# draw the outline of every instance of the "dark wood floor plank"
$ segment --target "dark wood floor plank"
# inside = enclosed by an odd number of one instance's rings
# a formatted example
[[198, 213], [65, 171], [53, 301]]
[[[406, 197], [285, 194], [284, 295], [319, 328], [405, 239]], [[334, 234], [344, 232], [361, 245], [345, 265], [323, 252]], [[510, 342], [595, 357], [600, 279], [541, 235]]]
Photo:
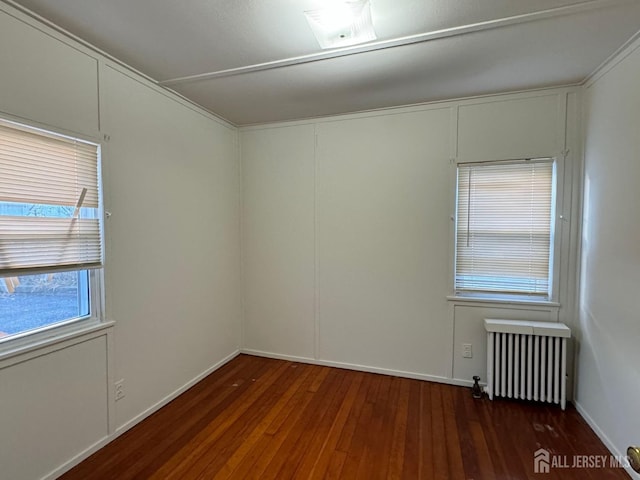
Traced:
[[243, 463], [234, 473], [233, 478], [242, 479], [259, 479], [279, 450], [306, 410], [307, 406], [316, 395], [310, 391], [311, 386], [321, 378], [326, 379], [330, 370], [324, 368], [320, 369], [314, 368], [312, 374], [301, 386], [291, 399], [286, 409], [284, 418], [276, 418], [252, 450], [249, 461]]
[[404, 460], [402, 467], [402, 474], [401, 478], [408, 479], [417, 479], [422, 478], [420, 475], [420, 467], [423, 449], [421, 445], [420, 433], [424, 428], [421, 423], [422, 415], [421, 386], [423, 382], [412, 380], [403, 383], [408, 385], [408, 390], [407, 425], [405, 439]]
[[321, 384], [315, 383], [306, 393], [313, 393], [312, 399], [304, 406], [301, 414], [283, 436], [283, 440], [260, 475], [261, 479], [293, 478], [293, 473], [298, 467], [306, 449], [309, 445], [309, 439], [318, 427], [331, 401], [333, 392], [339, 390], [343, 379], [333, 372], [329, 372]]
[[253, 402], [244, 415], [230, 425], [223, 435], [209, 445], [208, 451], [216, 453], [202, 457], [201, 461], [184, 471], [183, 477], [190, 477], [201, 478], [209, 480], [215, 476], [232, 456], [245, 445], [261, 435], [266, 427], [263, 423], [270, 413], [277, 409], [279, 402], [302, 372], [302, 368], [294, 369], [289, 368], [283, 371], [281, 375]]
[[342, 479], [341, 475], [343, 466], [346, 459], [347, 454], [339, 451], [335, 451], [330, 461], [328, 469], [326, 473], [322, 478], [325, 480], [338, 480]]
[[[345, 376], [342, 376], [340, 385], [333, 395], [327, 396], [326, 401], [330, 402], [327, 410], [322, 417], [317, 426], [314, 430], [308, 429], [307, 434], [308, 435], [306, 447], [302, 442], [298, 441], [298, 448], [304, 448], [304, 454], [301, 462], [295, 472], [295, 478], [313, 478], [315, 468], [320, 457], [323, 452], [327, 447], [331, 432], [335, 426], [345, 402], [348, 398], [349, 392], [353, 395], [352, 384]], [[324, 442], [313, 441], [314, 437], [326, 439]], [[281, 474], [286, 475], [286, 471], [281, 470]], [[316, 478], [323, 478], [321, 477], [316, 474]]]
[[368, 440], [368, 436], [366, 426], [370, 423], [373, 412], [373, 405], [366, 401], [360, 413], [359, 420], [346, 456], [341, 473], [341, 477], [353, 479], [356, 477], [359, 467], [362, 454]]
[[[179, 396], [168, 405], [145, 420], [144, 425], [125, 433], [113, 443], [113, 454], [100, 460], [100, 467], [98, 471], [90, 458], [73, 469], [78, 473], [79, 477], [87, 480], [107, 478], [117, 478], [121, 480], [139, 477], [138, 471], [151, 465], [159, 459], [162, 461], [179, 449], [221, 412], [228, 408], [232, 403], [231, 395], [238, 392], [231, 385], [240, 378], [259, 375], [269, 365], [254, 357], [244, 356], [223, 366], [209, 382], [200, 382], [183, 395]], [[209, 408], [205, 409], [195, 407], [205, 403]], [[129, 448], [115, 448], [120, 444], [127, 445]], [[145, 444], [144, 450], [138, 447]]]
[[373, 403], [379, 387], [380, 381], [380, 375], [373, 375], [368, 377], [369, 381], [364, 395], [364, 402], [356, 420], [350, 443], [346, 449], [347, 455], [341, 473], [342, 478], [347, 478], [354, 479], [358, 471], [363, 453], [369, 440], [369, 434], [368, 429], [373, 415], [374, 405]]
[[[310, 478], [311, 470], [325, 442], [317, 442], [316, 438], [326, 438], [329, 432], [346, 394], [350, 382], [342, 375], [338, 375], [334, 383], [327, 382], [324, 391], [324, 405], [314, 410], [313, 414], [307, 415], [308, 419], [305, 424], [300, 424], [301, 432], [292, 447], [287, 448], [286, 444], [282, 447], [287, 459], [283, 464], [275, 478]], [[314, 408], [310, 403], [309, 409]]]
[[[278, 366], [267, 371], [263, 377], [257, 377], [245, 383], [249, 386], [242, 396], [237, 397], [235, 408], [227, 409], [215, 418], [207, 427], [202, 430], [188, 443], [168, 461], [150, 478], [160, 480], [170, 480], [184, 478], [184, 469], [190, 467], [202, 457], [207, 454], [210, 443], [222, 436], [232, 423], [239, 419], [269, 386], [271, 381], [278, 377], [289, 366], [284, 362], [280, 362]], [[258, 379], [263, 380], [258, 383]]]
[[371, 419], [366, 428], [368, 432], [367, 439], [363, 446], [363, 450], [359, 455], [360, 459], [356, 476], [356, 480], [365, 480], [382, 479], [386, 478], [386, 472], [388, 464], [388, 454], [385, 455], [383, 447], [385, 436], [383, 430], [386, 410], [389, 405], [389, 394], [391, 383], [393, 377], [388, 376], [378, 375], [378, 381], [376, 395], [371, 399], [372, 407], [372, 412]]
[[464, 469], [463, 452], [466, 452], [465, 445], [462, 444], [458, 429], [456, 418], [458, 399], [455, 392], [461, 393], [460, 390], [448, 385], [442, 385], [444, 410], [445, 432], [450, 478], [454, 480], [458, 479], [462, 480], [466, 479]]
[[[237, 397], [242, 395], [252, 384], [251, 380], [262, 375], [265, 369], [246, 372], [239, 372], [235, 375], [227, 377], [224, 388], [219, 388], [204, 397], [196, 397], [193, 402], [188, 402], [174, 419], [165, 418], [163, 427], [157, 427], [163, 438], [158, 438], [144, 454], [138, 458], [136, 465], [143, 465], [145, 468], [128, 469], [121, 478], [149, 478], [166, 463], [166, 459], [176, 455], [180, 450], [177, 446], [190, 444], [196, 435], [210, 425], [214, 419], [236, 402]], [[200, 417], [192, 412], [207, 411], [205, 416]], [[197, 422], [191, 423], [190, 418], [197, 418]], [[207, 409], [201, 409], [202, 404], [209, 406]]]
[[233, 477], [235, 470], [239, 467], [255, 446], [258, 441], [265, 433], [276, 417], [283, 412], [288, 412], [287, 408], [292, 398], [308, 378], [311, 372], [311, 368], [301, 366], [296, 373], [299, 374], [295, 380], [280, 397], [277, 404], [267, 413], [264, 416], [260, 423], [236, 450], [212, 479], [213, 480], [225, 480]]
[[502, 424], [502, 417], [497, 417], [486, 400], [482, 400], [478, 403], [478, 407], [481, 413], [480, 420], [487, 443], [493, 464], [496, 468], [497, 478], [505, 478], [526, 479], [525, 466], [519, 461], [516, 450], [517, 446], [510, 437], [511, 430], [507, 424]]
[[343, 452], [338, 452], [337, 447], [340, 436], [346, 423], [352, 412], [353, 407], [364, 376], [364, 374], [357, 373], [349, 384], [348, 390], [346, 393], [320, 451], [315, 459], [311, 458], [314, 462], [313, 466], [308, 477], [320, 479], [334, 475], [330, 472], [339, 468], [338, 473], [342, 466], [346, 457]]
[[467, 426], [470, 430], [473, 443], [473, 449], [472, 451], [476, 459], [479, 471], [479, 475], [472, 477], [467, 471], [466, 473], [468, 478], [474, 478], [474, 480], [492, 480], [498, 477], [494, 468], [490, 453], [487, 444], [483, 429], [481, 425], [478, 421], [470, 421]]
[[395, 415], [391, 422], [390, 429], [392, 433], [389, 438], [391, 439], [389, 451], [389, 466], [387, 478], [394, 480], [402, 478], [403, 467], [404, 463], [406, 446], [406, 437], [408, 422], [409, 402], [410, 398], [409, 394], [410, 382], [397, 379], [396, 385], [398, 389], [397, 399], [394, 410], [395, 410]]
[[[458, 445], [457, 451], [461, 454], [459, 460], [462, 466], [464, 478], [472, 478], [475, 480], [480, 480], [481, 476], [477, 456], [470, 426], [470, 420], [466, 408], [466, 399], [470, 397], [466, 392], [461, 389], [456, 389], [452, 392], [453, 396], [449, 400], [444, 403], [449, 403], [453, 412], [453, 417], [449, 419], [449, 428], [452, 429], [454, 424], [457, 438], [452, 438], [451, 445]], [[457, 477], [461, 476], [459, 471]]]
[[424, 430], [423, 435], [424, 440], [422, 453], [428, 456], [422, 463], [421, 474], [420, 478], [432, 478], [435, 480], [449, 480], [448, 445], [446, 439], [446, 435], [442, 389], [442, 385], [423, 385], [423, 395], [430, 398], [423, 398], [423, 416], [431, 418], [430, 427], [428, 422], [423, 423]]
[[[316, 385], [323, 383], [331, 370], [326, 367], [322, 367], [319, 369], [315, 369], [313, 376], [309, 381], [312, 382], [305, 386], [304, 390], [299, 392], [303, 396], [313, 397], [312, 393], [317, 393], [317, 389]], [[290, 422], [290, 411], [284, 410], [277, 415], [269, 426], [265, 433], [268, 435], [276, 435], [285, 423]]]
[[372, 380], [375, 377], [367, 374], [363, 379], [359, 389], [350, 415], [345, 424], [336, 448], [343, 453], [348, 453], [350, 445], [363, 409], [365, 405], [368, 391]]
[[[533, 454], [539, 447], [572, 462], [575, 455], [609, 455], [607, 449], [572, 406], [563, 412], [556, 406], [515, 401], [472, 399], [468, 388], [241, 355], [62, 476], [61, 480], [148, 479], [220, 480], [253, 479], [265, 480], [376, 479], [511, 480], [543, 478], [533, 471]], [[547, 480], [562, 479], [629, 479], [622, 469], [594, 469], [556, 468], [543, 476]]]

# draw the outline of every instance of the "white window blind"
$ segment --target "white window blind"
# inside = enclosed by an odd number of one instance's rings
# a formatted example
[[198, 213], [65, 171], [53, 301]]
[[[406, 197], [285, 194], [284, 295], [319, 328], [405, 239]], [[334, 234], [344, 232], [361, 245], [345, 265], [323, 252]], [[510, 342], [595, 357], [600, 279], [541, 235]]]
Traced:
[[0, 276], [12, 276], [32, 272], [92, 268], [102, 266], [102, 238], [99, 214], [98, 145], [39, 131], [0, 120]]
[[473, 293], [533, 295], [550, 298], [550, 268], [554, 190], [554, 168], [553, 159], [535, 159], [530, 160], [468, 164], [458, 166], [455, 290], [459, 293]]

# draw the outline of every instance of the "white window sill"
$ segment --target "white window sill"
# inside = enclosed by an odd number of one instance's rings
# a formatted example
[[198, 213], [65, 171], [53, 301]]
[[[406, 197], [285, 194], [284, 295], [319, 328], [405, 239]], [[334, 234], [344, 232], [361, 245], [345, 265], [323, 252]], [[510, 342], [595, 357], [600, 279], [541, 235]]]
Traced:
[[[102, 322], [91, 322], [87, 325], [77, 326], [73, 326], [76, 328], [65, 329], [61, 331], [52, 330], [51, 334], [39, 337], [35, 333], [32, 341], [17, 339], [14, 343], [9, 338], [4, 344], [0, 344], [0, 362], [22, 355], [35, 353], [63, 343], [73, 342], [74, 339], [85, 336], [111, 328], [116, 323], [113, 321], [106, 321]], [[39, 355], [30, 355], [34, 357]]]
[[483, 296], [469, 296], [452, 295], [447, 296], [447, 300], [456, 303], [488, 304], [489, 305], [495, 304], [502, 305], [515, 305], [559, 308], [561, 303], [544, 300], [532, 300], [517, 298], [491, 297]]

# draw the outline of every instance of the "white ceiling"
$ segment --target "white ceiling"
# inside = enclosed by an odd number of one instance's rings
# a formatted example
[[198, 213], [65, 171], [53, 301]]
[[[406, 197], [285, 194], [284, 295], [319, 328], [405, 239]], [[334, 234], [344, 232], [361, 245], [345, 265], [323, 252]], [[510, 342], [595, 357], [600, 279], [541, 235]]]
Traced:
[[[170, 0], [18, 0], [20, 4], [237, 125], [304, 118], [452, 98], [580, 82], [640, 29], [640, 0], [371, 0], [373, 20], [379, 43], [358, 54], [359, 48], [347, 49], [335, 58], [317, 59], [326, 53], [319, 48], [303, 14], [332, 0], [192, 0], [186, 3]], [[393, 40], [409, 36], [418, 36], [412, 39]], [[233, 68], [241, 71], [219, 73]], [[307, 58], [278, 62], [303, 56]]]

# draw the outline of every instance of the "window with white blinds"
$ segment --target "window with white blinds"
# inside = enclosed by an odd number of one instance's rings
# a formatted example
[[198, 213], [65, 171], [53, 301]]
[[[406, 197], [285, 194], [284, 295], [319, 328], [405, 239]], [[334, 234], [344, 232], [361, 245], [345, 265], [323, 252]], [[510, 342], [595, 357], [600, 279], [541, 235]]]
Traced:
[[102, 266], [102, 232], [99, 211], [98, 145], [25, 127], [0, 120], [0, 277], [14, 276], [45, 271], [50, 272], [65, 270], [94, 268]]
[[554, 207], [554, 159], [533, 159], [516, 161], [463, 164], [458, 166], [456, 240], [455, 289], [457, 294], [472, 293], [502, 295], [524, 295], [549, 299], [551, 287], [551, 268]]

